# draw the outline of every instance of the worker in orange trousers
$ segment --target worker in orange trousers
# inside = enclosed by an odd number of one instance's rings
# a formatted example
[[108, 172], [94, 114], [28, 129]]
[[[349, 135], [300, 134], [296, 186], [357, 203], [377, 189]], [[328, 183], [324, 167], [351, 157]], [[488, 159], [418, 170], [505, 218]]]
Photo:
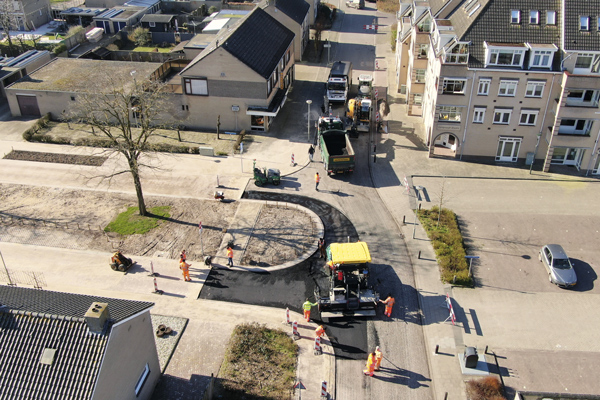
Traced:
[[386, 316], [391, 318], [391, 312], [392, 314], [393, 305], [395, 304], [395, 300], [390, 294], [385, 301], [379, 300], [381, 303], [385, 304], [385, 309], [384, 313]]
[[376, 346], [375, 353], [375, 365], [374, 369], [375, 371], [379, 371], [380, 369], [380, 367], [383, 356], [379, 346]]
[[189, 268], [191, 265], [192, 264], [188, 264], [186, 261], [182, 260], [180, 263], [180, 269], [182, 270], [184, 279], [186, 281], [191, 281], [191, 279], [189, 273]]
[[305, 302], [303, 303], [303, 307], [304, 317], [307, 322], [311, 321], [310, 320], [310, 315], [312, 306], [316, 306], [319, 304], [310, 302], [308, 298], [307, 298]]
[[323, 326], [321, 325], [320, 325], [316, 328], [315, 332], [315, 336], [317, 337], [321, 337], [325, 334], [325, 330]]
[[365, 369], [364, 371], [363, 369], [363, 374], [368, 375], [372, 377], [374, 376], [374, 372], [376, 361], [376, 355], [374, 352], [370, 354], [369, 355]]
[[228, 262], [228, 266], [233, 267], [233, 250], [231, 247], [227, 247], [227, 254]]

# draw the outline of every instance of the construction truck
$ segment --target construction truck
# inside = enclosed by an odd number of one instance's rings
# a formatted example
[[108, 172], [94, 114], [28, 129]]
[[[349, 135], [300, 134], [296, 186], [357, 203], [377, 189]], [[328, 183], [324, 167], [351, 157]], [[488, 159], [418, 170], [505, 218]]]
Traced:
[[352, 85], [352, 63], [348, 61], [337, 61], [332, 64], [326, 88], [326, 95], [329, 102], [332, 103], [339, 102], [344, 103], [347, 101], [348, 95]]
[[372, 83], [373, 79], [371, 75], [365, 74], [360, 74], [358, 82], [358, 94], [356, 98], [348, 101], [348, 107], [346, 115], [352, 122], [352, 126], [356, 132], [370, 132], [373, 108]]
[[328, 175], [333, 174], [340, 173], [353, 172], [355, 165], [355, 154], [347, 132], [344, 128], [345, 125], [341, 119], [337, 117], [320, 117], [318, 124], [319, 147], [321, 152], [324, 167]]
[[354, 243], [333, 243], [326, 249], [327, 263], [325, 267], [329, 272], [329, 287], [327, 293], [322, 293], [318, 286], [315, 290], [315, 295], [322, 318], [333, 318], [347, 316], [375, 316], [379, 295], [374, 286], [374, 279], [371, 275], [369, 265], [371, 258], [367, 243], [362, 242]]

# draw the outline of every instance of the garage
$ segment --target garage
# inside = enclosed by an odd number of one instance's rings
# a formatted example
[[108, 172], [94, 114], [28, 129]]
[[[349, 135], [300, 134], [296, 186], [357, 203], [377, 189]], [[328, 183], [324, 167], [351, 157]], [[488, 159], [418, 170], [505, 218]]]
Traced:
[[41, 116], [36, 95], [27, 96], [29, 95], [16, 95], [19, 106], [21, 116], [32, 116], [39, 117]]

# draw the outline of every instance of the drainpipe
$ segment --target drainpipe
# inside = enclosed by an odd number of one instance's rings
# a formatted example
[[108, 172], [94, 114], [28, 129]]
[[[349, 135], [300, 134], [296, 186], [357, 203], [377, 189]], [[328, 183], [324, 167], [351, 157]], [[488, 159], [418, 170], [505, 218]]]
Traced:
[[[529, 174], [530, 172], [531, 175], [533, 166], [541, 138], [544, 128], [545, 124], [545, 120], [547, 113], [550, 100], [554, 83], [555, 81], [556, 75], [553, 75], [553, 78], [551, 84], [550, 90], [548, 94], [547, 104], [546, 105], [541, 124], [540, 125], [540, 129], [534, 151], [534, 155], [530, 169]], [[558, 103], [557, 108], [557, 113], [554, 115], [558, 115], [558, 107], [560, 103]]]
[[475, 84], [476, 72], [474, 69], [473, 74], [471, 86], [471, 91], [468, 105], [467, 114], [465, 122], [465, 126], [464, 130], [463, 135], [459, 160], [462, 160], [463, 152], [465, 144], [466, 136], [467, 129], [469, 121], [469, 116], [472, 99], [472, 95]]

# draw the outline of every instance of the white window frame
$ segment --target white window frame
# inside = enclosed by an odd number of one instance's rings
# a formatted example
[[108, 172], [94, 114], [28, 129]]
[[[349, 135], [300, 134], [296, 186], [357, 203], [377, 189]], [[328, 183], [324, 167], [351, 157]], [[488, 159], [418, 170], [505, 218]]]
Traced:
[[556, 11], [547, 11], [546, 14], [546, 25], [556, 25]]
[[[414, 93], [413, 96], [413, 105], [422, 106], [423, 102], [423, 94], [421, 93]], [[420, 100], [417, 100], [418, 99]]]
[[484, 121], [485, 116], [486, 108], [482, 107], [476, 107], [474, 108], [473, 119], [473, 123], [477, 123], [482, 124]]
[[[522, 47], [505, 47], [491, 46], [485, 43], [486, 67], [493, 65], [494, 66], [523, 67], [523, 65], [526, 48]], [[501, 58], [503, 61], [508, 58], [510, 58], [510, 62], [501, 62]]]
[[[500, 108], [494, 110], [494, 115], [493, 124], [499, 124], [506, 125], [510, 124], [511, 115], [513, 110], [511, 109], [500, 109]], [[506, 114], [509, 117], [505, 118]]]
[[[418, 83], [425, 83], [426, 81], [426, 74], [427, 70], [425, 69], [415, 69], [415, 82]], [[420, 75], [419, 71], [422, 71], [422, 80], [419, 79], [419, 75]]]
[[153, 27], [152, 28], [156, 27], [156, 22], [152, 21], [149, 21], [149, 27]]
[[138, 396], [142, 389], [151, 371], [148, 363], [146, 363], [144, 370], [140, 376], [137, 383], [135, 387], [135, 393], [136, 397]]
[[539, 12], [538, 10], [530, 10], [529, 21], [530, 24], [532, 24], [536, 25], [540, 23]]
[[184, 78], [185, 93], [188, 95], [208, 96], [207, 78]]
[[552, 63], [554, 56], [555, 51], [550, 50], [532, 49], [532, 53], [530, 57], [529, 68], [546, 68], [550, 69], [552, 67]]
[[[523, 109], [525, 110], [521, 110], [521, 113], [519, 119], [519, 125], [531, 126], [535, 126], [537, 122], [537, 117], [539, 114], [539, 110]], [[525, 123], [523, 120], [524, 116], [525, 118]], [[534, 119], [531, 121], [532, 117]]]
[[429, 44], [425, 44], [421, 43], [420, 45], [419, 43], [418, 53], [417, 57], [420, 58], [426, 58], [428, 53], [429, 48]]
[[521, 14], [520, 10], [511, 10], [510, 19], [511, 17], [511, 24], [520, 24], [521, 20]]
[[[574, 74], [599, 73], [600, 71], [600, 53], [578, 53], [577, 56], [573, 71]], [[583, 58], [589, 58], [589, 61], [585, 67], [577, 66], [577, 62]]]
[[[564, 135], [585, 136], [589, 136], [592, 128], [593, 120], [578, 118], [580, 119], [574, 118], [563, 118], [559, 126], [558, 134]], [[566, 121], [574, 121], [573, 125], [566, 125], [562, 123]], [[583, 129], [577, 130], [577, 126], [583, 121]], [[568, 126], [573, 126], [573, 128], [568, 128]]]
[[498, 96], [507, 97], [515, 97], [518, 85], [518, 81], [512, 80], [501, 80], [500, 83], [499, 87]]
[[[442, 93], [443, 94], [460, 94], [464, 95], [466, 86], [467, 79], [453, 78], [443, 78]], [[462, 90], [458, 91], [453, 90], [451, 91], [447, 91], [446, 88], [448, 87], [452, 87], [458, 84], [458, 82], [462, 82]]]
[[588, 16], [580, 16], [579, 21], [579, 30], [582, 31], [589, 31], [590, 29], [590, 17]]
[[[598, 107], [598, 103], [600, 99], [600, 90], [596, 89], [573, 88], [568, 90], [566, 105], [568, 106], [591, 107]], [[590, 100], [585, 100], [586, 95], [589, 91], [591, 95]]]
[[527, 86], [526, 90], [525, 97], [530, 97], [541, 98], [543, 95], [544, 90], [545, 86], [545, 82], [533, 81], [529, 81], [528, 83], [527, 81]]
[[478, 88], [478, 95], [489, 95], [489, 91], [491, 84], [491, 79], [487, 78], [481, 78], [479, 79]]
[[[439, 110], [438, 121], [448, 123], [460, 123], [462, 119], [462, 114], [460, 107], [452, 106], [439, 106]], [[445, 119], [444, 115], [447, 115]]]

